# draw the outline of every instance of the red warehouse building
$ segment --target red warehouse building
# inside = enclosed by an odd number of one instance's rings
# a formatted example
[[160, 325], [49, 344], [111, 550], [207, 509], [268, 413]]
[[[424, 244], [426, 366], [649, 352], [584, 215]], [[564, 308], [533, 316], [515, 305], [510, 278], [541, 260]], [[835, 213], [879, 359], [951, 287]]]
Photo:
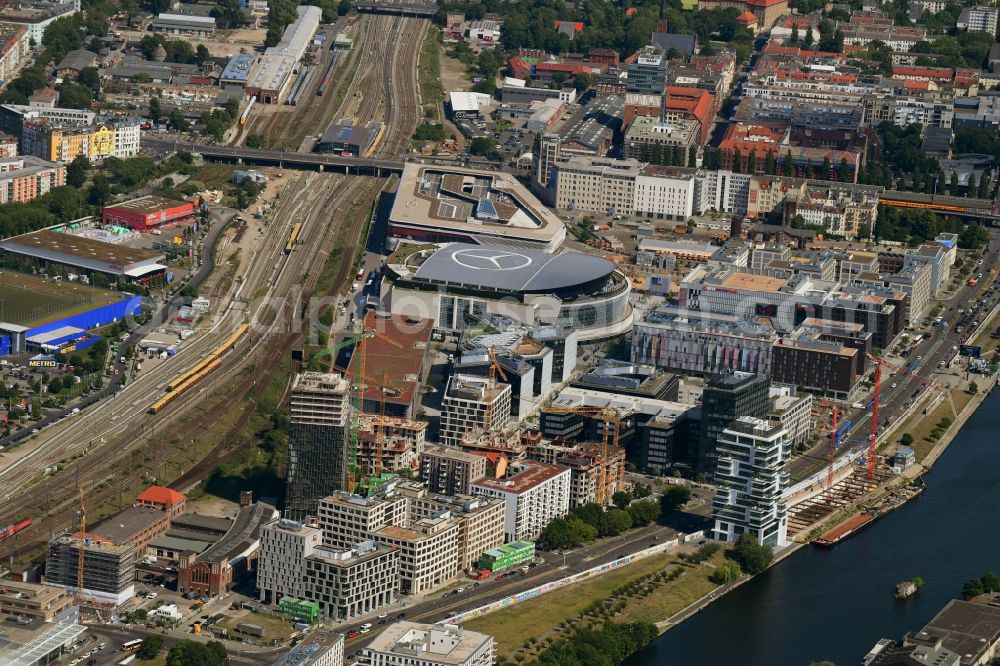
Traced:
[[149, 231], [168, 224], [192, 222], [194, 219], [195, 203], [178, 201], [155, 196], [145, 196], [136, 199], [104, 207], [102, 213], [102, 220], [104, 224], [116, 224], [126, 226], [139, 231]]

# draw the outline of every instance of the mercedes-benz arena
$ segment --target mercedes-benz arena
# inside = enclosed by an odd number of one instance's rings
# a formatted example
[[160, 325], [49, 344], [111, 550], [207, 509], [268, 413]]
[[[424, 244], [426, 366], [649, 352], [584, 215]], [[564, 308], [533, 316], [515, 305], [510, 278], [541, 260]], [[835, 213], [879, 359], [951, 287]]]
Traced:
[[473, 318], [489, 314], [507, 316], [527, 325], [561, 325], [578, 329], [580, 340], [603, 340], [626, 333], [632, 328], [633, 314], [629, 301], [631, 283], [612, 261], [576, 252], [557, 254], [462, 243], [420, 249], [408, 244], [389, 257], [384, 297], [392, 313], [431, 319], [442, 330], [459, 331]]

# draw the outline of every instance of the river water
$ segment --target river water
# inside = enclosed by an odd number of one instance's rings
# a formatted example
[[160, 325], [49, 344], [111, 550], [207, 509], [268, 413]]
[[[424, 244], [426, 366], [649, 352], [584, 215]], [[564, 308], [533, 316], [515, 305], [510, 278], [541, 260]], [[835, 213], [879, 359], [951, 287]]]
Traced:
[[[1000, 570], [1000, 530], [996, 530], [1000, 493], [1000, 391], [995, 391], [972, 417], [926, 477], [928, 488], [924, 494], [831, 549], [807, 547], [727, 595], [625, 662], [625, 666], [659, 666], [667, 664], [745, 666], [807, 666], [811, 661], [830, 660], [840, 666], [854, 666], [881, 636], [898, 639], [906, 632], [919, 629], [951, 599], [959, 595], [964, 582], [989, 570]], [[920, 575], [926, 584], [915, 597], [901, 602], [893, 598], [895, 583]]]

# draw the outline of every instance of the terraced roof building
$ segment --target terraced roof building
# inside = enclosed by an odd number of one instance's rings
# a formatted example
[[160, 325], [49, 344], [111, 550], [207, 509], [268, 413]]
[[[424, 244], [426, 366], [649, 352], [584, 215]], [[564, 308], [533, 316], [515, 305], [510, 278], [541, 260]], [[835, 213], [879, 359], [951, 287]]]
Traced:
[[389, 234], [401, 238], [438, 242], [455, 241], [479, 244], [494, 242], [511, 242], [545, 252], [554, 252], [562, 246], [566, 236], [564, 223], [510, 174], [483, 170], [407, 163], [401, 176], [389, 221]]

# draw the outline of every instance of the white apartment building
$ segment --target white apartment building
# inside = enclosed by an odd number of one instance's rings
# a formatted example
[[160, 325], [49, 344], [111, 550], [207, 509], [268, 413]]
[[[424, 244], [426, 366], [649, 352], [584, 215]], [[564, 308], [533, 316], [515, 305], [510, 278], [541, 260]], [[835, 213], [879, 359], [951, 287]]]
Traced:
[[866, 273], [860, 274], [854, 278], [853, 284], [862, 286], [895, 288], [907, 294], [906, 305], [906, 318], [908, 323], [912, 324], [919, 321], [924, 316], [931, 306], [933, 269], [932, 264], [914, 258], [909, 254], [904, 257], [904, 265], [900, 271], [881, 275]]
[[457, 625], [441, 625], [421, 624], [403, 621], [390, 625], [365, 648], [361, 661], [368, 666], [492, 666], [497, 656], [493, 636], [465, 630]]
[[265, 603], [276, 603], [284, 596], [303, 598], [305, 591], [304, 587], [306, 564], [306, 558], [312, 555], [316, 548], [322, 546], [323, 533], [321, 529], [305, 525], [293, 520], [282, 519], [273, 521], [262, 526], [260, 538], [260, 548], [257, 569], [257, 585], [260, 591], [260, 600]]
[[879, 194], [875, 188], [863, 189], [856, 187], [843, 188], [839, 187], [807, 187], [795, 201], [795, 215], [801, 215], [807, 223], [824, 227], [830, 233], [852, 239], [869, 239], [875, 227], [879, 200]]
[[635, 215], [648, 218], [683, 221], [695, 214], [695, 174], [661, 175], [641, 174], [636, 177], [633, 209]]
[[641, 168], [641, 163], [633, 159], [620, 160], [608, 158], [597, 158], [585, 156], [576, 156], [557, 166], [556, 193], [556, 207], [567, 210], [577, 210], [613, 214], [630, 215], [634, 208], [635, 182]]
[[788, 434], [789, 454], [792, 446], [806, 443], [813, 431], [812, 407], [815, 399], [811, 393], [804, 392], [799, 395], [791, 395], [784, 393], [774, 398], [767, 418]]
[[522, 540], [534, 540], [545, 526], [554, 518], [568, 514], [571, 491], [571, 471], [565, 467], [532, 462], [511, 464], [504, 479], [482, 479], [472, 484], [472, 493], [502, 499], [505, 505], [504, 531], [507, 542]]
[[718, 439], [718, 459], [715, 476], [718, 488], [713, 502], [714, 538], [726, 542], [734, 542], [743, 533], [750, 533], [758, 543], [778, 547], [787, 544], [787, 508], [783, 495], [788, 483], [789, 475], [783, 470], [785, 461], [790, 457], [790, 445], [786, 431], [755, 417], [742, 417], [723, 430]]
[[481, 434], [504, 430], [510, 420], [511, 406], [511, 388], [509, 384], [492, 382], [487, 378], [470, 375], [454, 374], [449, 379], [442, 402], [439, 429], [439, 439], [443, 445], [459, 447], [466, 438], [474, 438]]
[[998, 22], [998, 9], [995, 7], [981, 6], [964, 7], [956, 23], [956, 28], [971, 31], [980, 31], [989, 33], [991, 35], [996, 35]]
[[125, 158], [137, 155], [139, 151], [141, 134], [140, 124], [137, 122], [122, 122], [114, 122], [115, 132], [115, 143], [114, 156], [120, 158]]
[[954, 262], [954, 248], [949, 249], [937, 244], [923, 244], [918, 248], [909, 252], [907, 256], [907, 261], [926, 263], [931, 266], [931, 279], [930, 290], [932, 295], [937, 296], [947, 285], [951, 277], [951, 268]]
[[26, 61], [30, 52], [30, 46], [27, 27], [5, 25], [0, 31], [0, 80], [7, 82], [11, 81], [15, 78]]

